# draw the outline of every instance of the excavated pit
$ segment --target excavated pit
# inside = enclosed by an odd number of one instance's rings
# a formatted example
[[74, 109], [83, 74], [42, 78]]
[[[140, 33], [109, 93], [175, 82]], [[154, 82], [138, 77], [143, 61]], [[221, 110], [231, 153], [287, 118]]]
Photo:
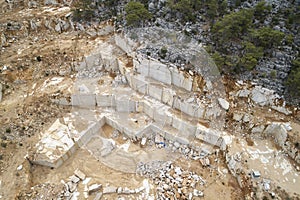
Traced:
[[[227, 133], [202, 125], [201, 121], [213, 121], [222, 113], [222, 107], [216, 108], [208, 107], [205, 101], [213, 101], [205, 98], [202, 92], [204, 89], [201, 75], [187, 73], [179, 70], [174, 66], [169, 66], [154, 59], [145, 58], [139, 55], [133, 57], [133, 67], [126, 62], [120, 50], [113, 51], [111, 44], [100, 43], [101, 53], [85, 57], [84, 61], [78, 65], [81, 70], [70, 91], [71, 103], [65, 99], [58, 99], [58, 103], [67, 104], [73, 107], [73, 111], [61, 120], [57, 120], [47, 131], [43, 133], [41, 141], [37, 145], [37, 152], [34, 159], [34, 163], [56, 168], [58, 167], [75, 153], [76, 149], [82, 147], [87, 149], [93, 156], [107, 164], [120, 170], [124, 169], [128, 172], [134, 172], [138, 162], [147, 162], [147, 158], [155, 157], [160, 160], [166, 160], [171, 159], [167, 152], [163, 153], [153, 151], [135, 152], [140, 155], [124, 151], [124, 145], [115, 149], [114, 139], [101, 137], [103, 126], [109, 126], [119, 132], [124, 137], [136, 141], [152, 139], [151, 135], [157, 135], [155, 143], [164, 147], [169, 142], [187, 146], [195, 151], [194, 156], [202, 158], [210, 154], [215, 146], [225, 150], [226, 146], [224, 138]], [[113, 72], [119, 76], [115, 77], [110, 74], [86, 78], [82, 75], [84, 71], [100, 72], [104, 70]], [[112, 160], [121, 160], [122, 157], [124, 165], [113, 164]], [[126, 38], [118, 38], [118, 43], [122, 40], [126, 43]], [[123, 45], [118, 45], [122, 49], [126, 49]], [[111, 154], [115, 156], [107, 156]]]

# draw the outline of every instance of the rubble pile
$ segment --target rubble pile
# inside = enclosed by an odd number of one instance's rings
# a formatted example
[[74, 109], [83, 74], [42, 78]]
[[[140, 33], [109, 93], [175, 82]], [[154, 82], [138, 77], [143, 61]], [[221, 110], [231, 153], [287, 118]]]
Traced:
[[194, 160], [199, 160], [204, 158], [213, 152], [207, 151], [209, 150], [202, 149], [196, 146], [189, 145], [181, 143], [177, 141], [168, 140], [168, 139], [159, 134], [151, 133], [153, 134], [148, 134], [146, 138], [145, 136], [140, 139], [140, 143], [142, 147], [151, 146], [155, 145], [155, 147], [160, 149], [162, 148], [167, 150], [171, 152], [178, 153], [179, 153], [185, 156], [184, 157]]
[[137, 167], [137, 174], [144, 176], [151, 179], [156, 187], [156, 199], [193, 199], [193, 197], [204, 197], [204, 193], [197, 189], [199, 185], [203, 185], [207, 182], [200, 176], [192, 172], [184, 170], [179, 167], [175, 167], [171, 162], [155, 161], [148, 163], [139, 163]]
[[[91, 197], [95, 200], [99, 200], [103, 197], [107, 198], [105, 197], [112, 195], [118, 195], [119, 197], [124, 196], [137, 197], [135, 198], [141, 199], [148, 198], [150, 194], [150, 186], [147, 179], [143, 180], [143, 185], [137, 188], [133, 189], [124, 186], [118, 187], [108, 184], [102, 185], [104, 184], [95, 183], [91, 177], [87, 177], [83, 172], [78, 169], [76, 169], [73, 175], [69, 177], [67, 182], [61, 181], [64, 186], [64, 188], [61, 192], [57, 199], [67, 199], [65, 200], [83, 199], [81, 198], [87, 199]], [[79, 188], [83, 186], [83, 193]]]

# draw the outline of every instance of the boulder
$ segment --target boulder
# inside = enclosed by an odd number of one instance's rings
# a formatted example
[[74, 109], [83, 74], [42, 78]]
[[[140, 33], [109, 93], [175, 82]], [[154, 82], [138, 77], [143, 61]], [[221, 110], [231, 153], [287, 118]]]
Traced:
[[256, 134], [256, 133], [260, 134], [264, 132], [262, 131], [264, 131], [265, 127], [264, 125], [259, 125], [261, 126], [256, 126], [252, 128], [251, 133]]
[[238, 91], [237, 94], [238, 97], [248, 97], [249, 96], [251, 92], [247, 89], [245, 89]]
[[285, 127], [282, 123], [274, 122], [272, 122], [272, 123], [268, 125], [264, 132], [265, 135], [268, 136], [274, 137], [275, 141], [281, 146], [283, 146], [287, 138], [287, 131]]
[[259, 86], [256, 86], [252, 91], [250, 97], [252, 101], [260, 105], [260, 106], [264, 106], [273, 105], [273, 101], [275, 100], [276, 96], [275, 94], [274, 96], [274, 91], [267, 89], [268, 88], [263, 88]]

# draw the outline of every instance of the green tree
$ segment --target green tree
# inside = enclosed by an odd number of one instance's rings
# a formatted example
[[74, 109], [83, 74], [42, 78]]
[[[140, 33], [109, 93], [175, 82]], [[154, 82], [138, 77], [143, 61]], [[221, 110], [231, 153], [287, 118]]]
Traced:
[[224, 18], [216, 22], [212, 30], [213, 35], [216, 41], [220, 44], [225, 42], [226, 43], [230, 41], [228, 40], [236, 39], [238, 38], [248, 31], [252, 24], [253, 12], [253, 10], [249, 9], [244, 9], [237, 12], [233, 12], [224, 16]]
[[94, 13], [95, 5], [94, 5], [92, 0], [78, 0], [74, 2], [72, 11], [73, 15], [73, 20], [76, 21], [85, 20], [89, 21], [95, 16]]
[[187, 0], [181, 0], [177, 1], [173, 0], [169, 0], [167, 1], [167, 5], [173, 12], [173, 14], [176, 14], [177, 12], [181, 14], [181, 17], [184, 22], [189, 21], [195, 21], [196, 18], [194, 6], [196, 6], [195, 3], [195, 1]]
[[265, 3], [267, 2], [264, 1], [262, 1], [258, 3], [254, 8], [254, 15], [256, 18], [257, 19], [261, 21], [264, 21], [266, 16], [270, 13], [271, 9], [271, 6]]
[[218, 52], [216, 52], [212, 54], [212, 57], [215, 63], [219, 69], [219, 70], [223, 70], [222, 69], [225, 64], [225, 57], [224, 57]]
[[257, 65], [258, 61], [263, 55], [263, 49], [260, 47], [256, 47], [253, 43], [249, 42], [243, 42], [243, 46], [242, 55], [239, 62], [238, 67], [242, 70], [246, 69], [247, 70], [251, 70]]
[[264, 49], [268, 49], [274, 47], [279, 46], [284, 37], [284, 33], [280, 31], [271, 29], [270, 27], [264, 27], [259, 29], [253, 30], [250, 31], [254, 42], [257, 46], [260, 46], [264, 48]]
[[290, 73], [289, 74], [288, 78], [286, 82], [287, 87], [291, 94], [292, 95], [297, 98], [299, 98], [300, 96], [300, 57], [298, 56], [292, 63], [292, 69]]
[[226, 0], [222, 0], [222, 1], [219, 6], [218, 10], [220, 15], [222, 16], [227, 13], [228, 3], [228, 1]]
[[144, 6], [142, 3], [138, 2], [130, 1], [125, 7], [126, 15], [126, 19], [128, 27], [129, 26], [137, 26], [142, 22], [151, 18], [152, 16]]
[[215, 18], [217, 17], [217, 13], [218, 7], [217, 0], [210, 0], [208, 3], [207, 15], [212, 22], [214, 22]]

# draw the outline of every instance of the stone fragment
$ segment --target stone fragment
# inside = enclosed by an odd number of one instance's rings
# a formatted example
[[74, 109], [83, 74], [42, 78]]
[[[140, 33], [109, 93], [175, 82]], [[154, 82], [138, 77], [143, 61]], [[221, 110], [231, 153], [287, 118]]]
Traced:
[[103, 194], [107, 194], [116, 193], [117, 191], [117, 187], [111, 186], [107, 186], [109, 187], [104, 187], [103, 190]]
[[102, 143], [103, 147], [101, 149], [101, 153], [100, 153], [102, 157], [104, 157], [110, 154], [115, 148], [115, 141], [111, 139], [102, 139], [103, 145]]
[[135, 193], [139, 193], [145, 189], [143, 186], [135, 189]]
[[118, 187], [117, 190], [118, 195], [119, 194], [123, 193], [123, 191], [122, 187]]
[[86, 176], [81, 170], [77, 169], [76, 169], [74, 173], [76, 176], [82, 180], [83, 180], [87, 177]]
[[243, 118], [243, 122], [247, 123], [250, 122], [250, 115], [246, 113]]
[[271, 187], [270, 186], [271, 181], [267, 179], [263, 179], [263, 186], [265, 191], [269, 191]]
[[154, 140], [156, 144], [159, 144], [164, 143], [164, 139], [161, 135], [157, 134], [155, 136], [155, 140]]
[[271, 106], [272, 109], [277, 111], [286, 115], [291, 115], [292, 113], [290, 110], [282, 106]]
[[100, 200], [103, 194], [100, 192], [98, 192], [95, 197], [94, 200]]
[[122, 192], [125, 194], [131, 194], [132, 192], [129, 188], [125, 187], [125, 189], [124, 187]]
[[237, 94], [238, 97], [248, 97], [249, 96], [251, 92], [247, 89], [245, 89], [238, 91]]
[[196, 189], [193, 190], [193, 195], [197, 197], [203, 197], [204, 196], [203, 192], [200, 191]]
[[80, 180], [80, 178], [74, 175], [73, 175], [69, 178], [71, 182], [72, 181], [74, 183], [78, 183]]
[[241, 121], [243, 117], [243, 114], [241, 113], [234, 113], [233, 116], [233, 120], [237, 121]]
[[141, 145], [144, 146], [146, 144], [147, 140], [148, 139], [144, 137], [143, 139], [142, 137]]
[[19, 171], [23, 169], [23, 165], [19, 165], [17, 168], [18, 172]]
[[77, 184], [76, 184], [71, 181], [67, 182], [67, 184], [69, 192], [73, 193], [76, 189], [77, 188]]
[[218, 101], [220, 105], [223, 109], [228, 110], [229, 108], [229, 102], [226, 100], [222, 98], [218, 98]]
[[259, 133], [259, 134], [263, 133], [263, 132], [265, 128], [265, 126], [263, 125], [259, 125], [261, 126], [256, 126], [252, 128], [251, 133], [256, 134], [254, 133]]
[[174, 142], [174, 146], [177, 148], [181, 147], [180, 146], [180, 143], [176, 142]]
[[181, 175], [182, 174], [182, 170], [178, 167], [177, 166], [174, 170], [177, 175]]
[[100, 184], [94, 184], [90, 186], [89, 185], [88, 192], [90, 194], [91, 194], [98, 191], [102, 188], [102, 185]]
[[259, 178], [261, 175], [259, 171], [257, 171], [253, 170], [252, 172], [252, 176], [255, 178]]

